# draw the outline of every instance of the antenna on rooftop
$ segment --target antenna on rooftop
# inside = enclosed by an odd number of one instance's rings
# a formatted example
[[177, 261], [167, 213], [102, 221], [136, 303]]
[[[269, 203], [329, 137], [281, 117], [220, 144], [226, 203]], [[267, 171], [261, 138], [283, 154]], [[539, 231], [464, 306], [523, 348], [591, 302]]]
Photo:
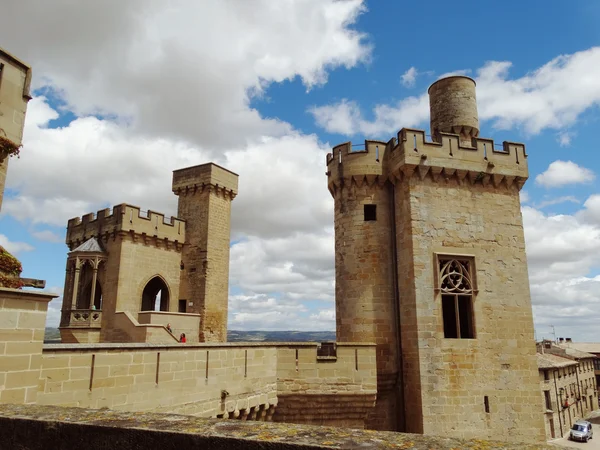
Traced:
[[554, 325], [550, 325], [550, 326], [552, 329], [552, 334], [554, 338], [554, 342], [556, 343], [557, 342], [556, 340], [556, 336], [555, 327]]

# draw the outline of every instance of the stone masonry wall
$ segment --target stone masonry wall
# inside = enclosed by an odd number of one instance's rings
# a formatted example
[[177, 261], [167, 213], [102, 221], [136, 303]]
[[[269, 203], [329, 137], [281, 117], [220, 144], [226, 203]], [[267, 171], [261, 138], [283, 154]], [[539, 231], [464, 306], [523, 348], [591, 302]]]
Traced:
[[181, 255], [176, 249], [168, 249], [145, 245], [141, 242], [132, 242], [127, 238], [110, 243], [107, 247], [110, 256], [106, 262], [106, 281], [104, 285], [102, 329], [102, 342], [119, 342], [118, 330], [114, 322], [114, 314], [119, 311], [129, 311], [137, 318], [136, 312], [141, 310], [143, 290], [151, 279], [158, 276], [164, 280], [169, 290], [169, 311], [174, 312], [178, 311], [180, 265]]
[[[411, 381], [405, 383], [406, 409], [411, 410], [410, 394], [420, 395], [422, 404], [423, 432], [460, 437], [486, 436], [491, 439], [508, 438], [517, 441], [540, 441], [544, 439], [535, 348], [533, 338], [533, 326], [522, 223], [517, 185], [506, 187], [463, 182], [434, 180], [429, 176], [419, 177], [415, 174], [402, 180], [409, 190], [406, 200], [410, 202], [411, 237], [414, 261], [414, 286], [408, 296], [415, 295], [416, 333], [403, 325], [403, 344], [420, 350], [404, 353], [404, 369]], [[435, 253], [445, 254], [472, 255], [475, 260], [477, 293], [473, 300], [475, 339], [445, 339], [440, 295], [434, 291], [436, 279]], [[484, 411], [484, 399], [488, 396], [490, 413]], [[413, 276], [399, 271], [399, 278]], [[420, 383], [412, 385], [416, 378]], [[402, 285], [412, 284], [405, 280]]]
[[[239, 413], [261, 405], [268, 407], [277, 403], [276, 382], [276, 348], [261, 348], [257, 346], [224, 348], [210, 347], [194, 347], [183, 345], [155, 346], [99, 345], [94, 346], [46, 346], [43, 356], [38, 399], [39, 404], [100, 408], [104, 407], [116, 410], [170, 412], [212, 417], [233, 412]], [[229, 394], [221, 401], [221, 393], [225, 389]]]
[[[0, 49], [0, 65], [3, 65], [0, 86], [0, 136], [8, 139], [17, 145], [21, 145], [26, 111], [29, 98], [29, 85], [31, 78], [31, 69], [21, 62], [10, 56]], [[1, 209], [8, 165], [10, 157], [3, 157], [6, 155], [0, 155], [0, 209]]]
[[377, 389], [377, 380], [376, 359], [372, 345], [348, 344], [337, 344], [337, 357], [317, 357], [317, 347], [312, 346], [294, 347], [277, 346], [277, 386], [278, 404], [275, 420], [281, 422], [304, 423], [364, 428], [365, 418], [374, 408]]
[[51, 294], [0, 288], [0, 403], [36, 403], [38, 392], [44, 333], [48, 302], [57, 296]]
[[[328, 166], [336, 185], [335, 189], [330, 188], [335, 200], [335, 209], [336, 309], [336, 338], [342, 342], [375, 342], [377, 346], [378, 383], [377, 390], [377, 407], [369, 418], [367, 426], [382, 430], [398, 430], [397, 401], [398, 353], [394, 288], [393, 219], [390, 215], [390, 196], [389, 183], [380, 181], [381, 164], [376, 161], [377, 156], [383, 159], [385, 143], [367, 141], [365, 151], [351, 152], [347, 144], [336, 147]], [[376, 220], [365, 221], [365, 205], [375, 205]], [[343, 162], [339, 164], [340, 156]]]

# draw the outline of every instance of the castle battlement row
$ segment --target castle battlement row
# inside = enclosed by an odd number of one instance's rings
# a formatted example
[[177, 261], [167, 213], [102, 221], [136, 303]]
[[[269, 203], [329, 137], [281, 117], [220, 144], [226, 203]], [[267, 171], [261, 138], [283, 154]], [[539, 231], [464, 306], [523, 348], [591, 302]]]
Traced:
[[399, 131], [398, 135], [387, 142], [366, 139], [363, 150], [353, 150], [352, 143], [348, 142], [335, 146], [326, 159], [329, 184], [336, 184], [339, 179], [359, 179], [366, 177], [368, 181], [377, 181], [381, 183], [409, 169], [419, 168], [422, 173], [428, 169], [438, 174], [444, 169], [447, 175], [453, 175], [457, 170], [462, 173], [463, 179], [469, 172], [474, 176], [468, 176], [471, 180], [488, 178], [493, 179], [495, 183], [507, 177], [514, 177], [522, 185], [528, 177], [527, 155], [524, 144], [505, 141], [502, 144], [502, 150], [498, 150], [493, 139], [472, 137], [470, 145], [457, 134], [439, 132], [438, 137], [441, 141], [427, 140], [426, 131], [416, 129], [404, 128]]
[[215, 193], [221, 192], [224, 196], [227, 195], [232, 199], [238, 194], [238, 175], [224, 168], [213, 163], [199, 165], [174, 171], [172, 189], [176, 195], [184, 195], [188, 193], [202, 192], [205, 189], [214, 189]]
[[150, 210], [146, 212], [135, 206], [123, 203], [110, 208], [100, 210], [96, 213], [91, 213], [68, 220], [66, 242], [71, 249], [92, 237], [98, 238], [104, 236], [122, 232], [132, 233], [138, 235], [143, 235], [161, 240], [184, 243], [185, 239], [185, 221], [174, 217], [166, 218], [164, 214]]

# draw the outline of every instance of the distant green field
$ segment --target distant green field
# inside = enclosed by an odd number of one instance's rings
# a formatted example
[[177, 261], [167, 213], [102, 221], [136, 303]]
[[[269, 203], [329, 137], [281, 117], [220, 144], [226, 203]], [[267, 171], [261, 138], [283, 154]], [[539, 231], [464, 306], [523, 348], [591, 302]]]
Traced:
[[[335, 331], [242, 331], [230, 330], [228, 333], [228, 342], [314, 342], [335, 341]], [[58, 328], [46, 328], [45, 341], [55, 343], [61, 340]]]

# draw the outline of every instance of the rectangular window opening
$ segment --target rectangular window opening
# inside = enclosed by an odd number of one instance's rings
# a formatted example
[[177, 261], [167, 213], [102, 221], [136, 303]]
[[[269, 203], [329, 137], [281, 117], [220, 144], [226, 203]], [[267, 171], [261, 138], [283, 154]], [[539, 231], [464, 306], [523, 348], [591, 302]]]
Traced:
[[180, 299], [178, 303], [178, 312], [181, 313], [185, 313], [186, 311], [186, 300], [184, 299]]
[[550, 393], [549, 391], [544, 391], [545, 401], [547, 411], [548, 410], [552, 410], [552, 405]]
[[490, 413], [489, 400], [488, 396], [484, 396], [484, 403], [485, 411], [486, 413]]
[[364, 221], [375, 221], [377, 220], [376, 215], [376, 205], [372, 204], [365, 204], [364, 207]]

